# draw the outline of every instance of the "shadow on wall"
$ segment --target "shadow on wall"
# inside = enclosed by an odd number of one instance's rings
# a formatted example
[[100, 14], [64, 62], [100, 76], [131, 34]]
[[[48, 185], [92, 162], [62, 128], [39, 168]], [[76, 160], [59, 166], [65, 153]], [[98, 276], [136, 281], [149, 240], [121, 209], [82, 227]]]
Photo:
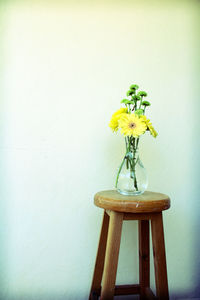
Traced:
[[[194, 293], [194, 297], [200, 297], [200, 255], [199, 257], [200, 249], [200, 236], [199, 232], [200, 226], [200, 200], [199, 189], [200, 167], [200, 157], [199, 153], [200, 145], [199, 133], [200, 129], [199, 121], [200, 101], [199, 103], [200, 88], [199, 84], [200, 70], [200, 58], [199, 54], [200, 50], [200, 40], [194, 38], [195, 43], [193, 49], [194, 53], [194, 57], [193, 66], [194, 70], [195, 78], [193, 78], [194, 82], [194, 89], [192, 92], [193, 104], [194, 124], [194, 128], [193, 137], [194, 145], [191, 146], [192, 158], [191, 171], [192, 169], [191, 176], [195, 180], [194, 185], [191, 192], [195, 203], [191, 203], [191, 209], [195, 212], [193, 221], [192, 219], [193, 224], [195, 240], [194, 249], [194, 253], [193, 258], [195, 265], [195, 275], [194, 279], [196, 287]], [[200, 36], [200, 21], [199, 17], [200, 9], [200, 1], [198, 1], [198, 10], [196, 10], [196, 14], [194, 20], [194, 36]]]

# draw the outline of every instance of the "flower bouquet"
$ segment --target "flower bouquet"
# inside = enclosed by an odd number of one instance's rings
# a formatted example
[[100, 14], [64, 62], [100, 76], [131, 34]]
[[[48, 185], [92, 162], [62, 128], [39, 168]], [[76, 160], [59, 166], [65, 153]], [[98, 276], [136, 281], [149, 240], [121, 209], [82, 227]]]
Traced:
[[127, 98], [122, 100], [121, 103], [126, 107], [121, 108], [113, 114], [111, 119], [109, 125], [113, 132], [117, 132], [120, 128], [121, 133], [125, 138], [126, 153], [118, 170], [115, 186], [120, 193], [126, 195], [138, 195], [143, 193], [147, 189], [148, 181], [146, 171], [139, 157], [138, 150], [139, 141], [141, 135], [148, 131], [155, 138], [157, 135], [157, 133], [152, 125], [151, 121], [145, 115], [147, 107], [151, 105], [149, 101], [144, 100], [144, 97], [147, 97], [147, 93], [144, 91], [136, 91], [140, 88], [135, 84], [130, 86], [130, 88], [127, 93]]

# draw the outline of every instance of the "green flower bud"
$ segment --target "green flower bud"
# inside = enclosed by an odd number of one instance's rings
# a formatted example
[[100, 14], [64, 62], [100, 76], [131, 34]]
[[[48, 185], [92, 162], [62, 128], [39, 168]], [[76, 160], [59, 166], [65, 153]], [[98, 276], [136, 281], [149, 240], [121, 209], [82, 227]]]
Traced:
[[137, 95], [139, 96], [146, 97], [147, 95], [148, 94], [144, 91], [140, 91], [140, 93], [139, 91]]
[[143, 109], [137, 109], [135, 112], [135, 114], [139, 116], [142, 115], [143, 115], [144, 111]]
[[131, 91], [133, 89], [134, 90], [139, 89], [139, 86], [138, 85], [134, 85], [134, 84], [130, 86]]
[[125, 102], [130, 100], [128, 99], [122, 99], [120, 103], [127, 103]]
[[150, 106], [151, 105], [149, 101], [144, 101], [143, 100], [142, 105], [146, 106]]
[[131, 98], [135, 101], [137, 101], [141, 100], [141, 97], [137, 95], [135, 95]]
[[136, 92], [134, 90], [130, 90], [128, 91], [127, 92], [127, 96], [130, 96]]
[[134, 104], [134, 102], [130, 100], [126, 99], [124, 99], [120, 102], [126, 104]]

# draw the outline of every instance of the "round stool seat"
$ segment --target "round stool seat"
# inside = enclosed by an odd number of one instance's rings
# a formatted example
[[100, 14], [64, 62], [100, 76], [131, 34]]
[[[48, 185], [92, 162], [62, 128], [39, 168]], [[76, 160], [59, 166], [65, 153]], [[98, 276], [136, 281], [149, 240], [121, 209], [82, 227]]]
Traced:
[[102, 191], [95, 194], [94, 198], [94, 202], [96, 206], [109, 210], [121, 212], [138, 213], [147, 213], [160, 212], [169, 208], [170, 206], [170, 198], [164, 194], [147, 191], [141, 195], [135, 196], [129, 196], [123, 195], [119, 193], [115, 190], [105, 190], [107, 191]]

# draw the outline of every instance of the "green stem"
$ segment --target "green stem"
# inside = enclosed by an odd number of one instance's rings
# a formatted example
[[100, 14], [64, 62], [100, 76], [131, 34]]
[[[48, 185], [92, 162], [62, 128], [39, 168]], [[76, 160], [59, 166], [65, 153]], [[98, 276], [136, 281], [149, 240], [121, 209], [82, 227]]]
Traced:
[[[118, 171], [116, 179], [115, 186], [117, 189], [117, 186], [119, 178], [120, 173], [126, 160], [126, 165], [127, 171], [130, 167], [130, 177], [133, 179], [134, 183], [135, 190], [138, 191], [138, 187], [136, 175], [136, 167], [138, 160], [136, 157], [136, 153], [138, 148], [139, 140], [139, 138], [133, 138], [132, 136], [128, 137], [129, 136], [125, 137], [126, 149], [126, 154], [124, 158], [123, 159]], [[131, 155], [126, 155], [131, 152], [133, 153], [133, 157], [129, 156]]]
[[136, 151], [138, 149], [139, 139], [140, 138], [137, 138], [136, 147]]
[[136, 175], [136, 169], [137, 161], [138, 161], [136, 157], [136, 153], [138, 148], [139, 140], [139, 138], [133, 138], [133, 157], [130, 172], [131, 170], [131, 173], [133, 173], [133, 177], [132, 175], [131, 176], [134, 180], [134, 186], [136, 190], [137, 191], [138, 191], [138, 187]]
[[141, 108], [142, 102], [143, 97], [141, 95], [140, 105], [139, 106], [139, 110]]
[[[127, 142], [128, 138], [129, 137], [126, 138], [125, 136], [126, 149], [126, 153], [128, 153], [128, 140]], [[129, 163], [127, 158], [126, 163], [126, 167], [128, 170], [129, 166]]]
[[127, 144], [127, 140], [125, 136], [125, 138], [126, 150], [127, 153], [127, 146], [128, 148]]
[[137, 149], [134, 149], [133, 154], [134, 152], [133, 157], [133, 165], [134, 179], [134, 186], [136, 190], [137, 192], [138, 190], [138, 188], [136, 174], [136, 163], [137, 165], [136, 157], [136, 153]]
[[130, 152], [131, 141], [131, 137], [128, 137], [128, 152]]
[[115, 185], [116, 189], [117, 187], [118, 181], [120, 172], [121, 172], [123, 166], [126, 156], [125, 156], [119, 168], [119, 170], [117, 174]]
[[132, 99], [134, 102], [134, 106], [133, 110], [135, 110], [136, 112], [137, 108], [137, 100], [134, 100], [133, 96]]

